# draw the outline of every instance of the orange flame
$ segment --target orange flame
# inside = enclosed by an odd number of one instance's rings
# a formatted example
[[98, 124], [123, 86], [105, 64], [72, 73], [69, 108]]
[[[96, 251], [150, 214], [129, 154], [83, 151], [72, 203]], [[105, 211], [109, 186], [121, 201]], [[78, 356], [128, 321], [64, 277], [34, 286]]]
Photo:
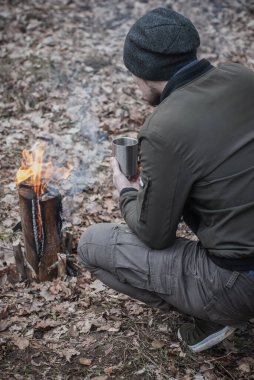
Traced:
[[32, 151], [27, 151], [25, 148], [22, 153], [23, 161], [22, 159], [22, 164], [16, 175], [16, 184], [18, 185], [23, 182], [26, 182], [32, 185], [37, 196], [44, 192], [45, 184], [41, 182], [41, 178], [43, 162], [44, 150], [44, 145], [40, 144]]
[[24, 149], [22, 153], [22, 162], [21, 166], [16, 175], [16, 184], [18, 185], [22, 183], [25, 183], [32, 186], [36, 195], [36, 211], [38, 227], [38, 235], [40, 240], [42, 236], [42, 222], [40, 214], [40, 208], [39, 204], [40, 196], [44, 193], [46, 188], [46, 184], [52, 180], [62, 179], [66, 179], [73, 168], [71, 164], [67, 162], [67, 167], [54, 167], [52, 160], [45, 161], [45, 143], [38, 143], [30, 152]]
[[24, 149], [22, 153], [22, 163], [16, 175], [16, 184], [18, 185], [23, 182], [32, 185], [36, 194], [38, 200], [40, 195], [44, 193], [46, 185], [49, 181], [54, 180], [61, 179], [66, 179], [70, 173], [73, 168], [73, 166], [69, 163], [66, 164], [67, 167], [55, 167], [50, 159], [46, 162], [44, 162], [44, 155], [46, 147], [45, 148], [45, 143], [39, 143], [30, 151]]

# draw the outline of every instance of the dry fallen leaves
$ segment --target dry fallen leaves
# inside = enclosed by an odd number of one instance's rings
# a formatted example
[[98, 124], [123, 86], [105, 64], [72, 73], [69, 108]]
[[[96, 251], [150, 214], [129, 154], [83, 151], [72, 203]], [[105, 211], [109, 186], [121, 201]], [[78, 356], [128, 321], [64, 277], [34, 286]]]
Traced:
[[250, 373], [251, 371], [250, 365], [247, 363], [244, 363], [240, 364], [238, 368], [241, 369], [239, 370], [246, 373]]
[[1, 320], [0, 323], [0, 332], [2, 332], [6, 330], [12, 323], [12, 321], [10, 320]]
[[47, 320], [38, 321], [35, 325], [34, 327], [37, 329], [45, 329], [53, 327], [56, 327], [62, 324], [62, 322], [53, 320], [51, 319], [45, 319]]
[[61, 325], [57, 327], [56, 327], [44, 334], [43, 338], [47, 341], [52, 341], [52, 340], [56, 341], [63, 335], [68, 331], [68, 327], [65, 325]]
[[72, 357], [73, 356], [79, 355], [80, 353], [79, 351], [74, 348], [66, 348], [62, 349], [57, 352], [60, 357], [65, 357], [68, 362], [70, 362], [70, 360]]
[[92, 282], [90, 286], [93, 290], [93, 293], [101, 292], [101, 291], [105, 290], [105, 286], [101, 281], [96, 279], [96, 280]]
[[71, 290], [66, 283], [59, 278], [58, 278], [54, 280], [52, 286], [50, 286], [49, 290], [52, 294], [56, 295], [57, 294], [62, 293], [67, 296], [70, 296], [72, 292]]
[[29, 345], [29, 340], [27, 338], [18, 336], [16, 335], [14, 335], [11, 340], [12, 340], [13, 343], [21, 350], [22, 350], [26, 349]]
[[92, 363], [92, 359], [87, 358], [83, 357], [82, 357], [80, 358], [79, 359], [79, 363], [85, 366], [90, 366]]
[[254, 358], [250, 357], [245, 357], [238, 361], [238, 367], [240, 370], [241, 371], [245, 373], [249, 373], [253, 371], [254, 367]]
[[113, 371], [113, 367], [107, 367], [103, 369], [105, 370], [104, 371], [105, 373], [110, 375]]
[[[110, 1], [86, 2], [81, 0], [56, 2], [28, 0], [24, 2], [2, 2], [0, 13], [0, 28], [4, 35], [0, 51], [1, 67], [0, 105], [2, 118], [0, 128], [1, 139], [0, 150], [1, 167], [0, 222], [1, 244], [10, 249], [9, 237], [12, 232], [11, 228], [19, 216], [16, 188], [13, 179], [21, 149], [39, 138], [45, 139], [61, 149], [61, 154], [77, 161], [78, 165], [86, 163], [86, 180], [92, 179], [93, 186], [75, 196], [73, 213], [74, 229], [76, 241], [85, 227], [97, 222], [108, 221], [122, 222], [118, 202], [112, 199], [112, 180], [108, 163], [101, 165], [104, 153], [110, 154], [110, 140], [112, 136], [124, 133], [135, 134], [150, 111], [129, 79], [123, 66], [121, 54], [123, 37], [131, 23], [152, 6], [156, 6], [155, 0], [149, 2], [129, 0], [125, 2]], [[90, 272], [86, 271], [77, 280], [76, 291], [68, 282], [58, 280], [53, 283], [33, 284], [24, 291], [18, 286], [12, 287], [10, 271], [5, 267], [0, 273], [0, 287], [5, 290], [4, 306], [0, 313], [5, 320], [0, 322], [1, 342], [16, 344], [12, 352], [6, 351], [6, 378], [13, 377], [18, 380], [23, 380], [24, 376], [20, 374], [20, 356], [26, 365], [41, 366], [45, 372], [50, 365], [51, 378], [57, 378], [54, 368], [78, 355], [81, 346], [92, 357], [91, 350], [96, 350], [115, 333], [119, 337], [123, 337], [122, 333], [117, 334], [126, 318], [139, 323], [141, 333], [148, 318], [145, 306], [117, 293], [112, 293], [100, 282], [94, 282]], [[188, 2], [181, 0], [174, 2], [175, 9], [189, 15], [203, 33], [201, 55], [216, 65], [219, 61], [238, 61], [253, 67], [253, 51], [250, 47], [252, 41], [253, 13], [246, 14], [247, 0], [204, 1], [192, 0]], [[250, 377], [254, 369], [250, 352], [239, 361], [226, 358], [221, 361], [226, 370], [220, 375], [227, 377], [235, 368], [235, 378]], [[133, 378], [141, 374], [145, 379], [147, 367], [152, 378], [165, 378], [157, 371], [162, 362], [155, 368], [142, 361], [136, 369], [128, 368], [128, 373], [118, 377]], [[163, 321], [163, 326], [158, 329], [158, 342], [165, 332], [171, 337], [167, 345], [171, 353], [180, 357], [186, 355], [174, 340], [173, 333]], [[168, 370], [177, 378], [188, 379], [198, 379], [197, 368], [193, 371], [188, 363], [179, 375], [178, 368]], [[47, 363], [31, 359], [25, 350], [39, 351], [46, 346]], [[0, 264], [9, 267], [14, 262], [11, 251], [0, 249]], [[111, 367], [103, 367], [108, 364], [99, 361], [100, 355], [94, 357], [93, 363], [108, 371], [107, 375], [90, 377], [96, 380], [104, 380], [110, 378]], [[129, 327], [124, 332], [125, 342], [135, 335], [134, 347], [140, 349], [140, 337]], [[154, 343], [153, 324], [149, 322], [147, 334], [151, 334], [151, 348], [160, 348], [161, 343]], [[110, 355], [122, 355], [116, 344], [104, 351]], [[194, 238], [186, 227], [180, 226], [179, 235]], [[89, 132], [96, 126], [93, 143], [89, 145]], [[103, 131], [105, 140], [101, 140], [94, 150], [94, 142]], [[209, 369], [204, 368], [203, 378], [213, 379]], [[233, 352], [232, 344], [227, 344], [227, 352]], [[95, 50], [103, 52], [96, 61]], [[98, 167], [98, 171], [91, 174], [90, 167]], [[154, 322], [161, 316], [154, 312]], [[161, 353], [158, 349], [152, 359]], [[81, 371], [87, 370], [80, 363]], [[223, 22], [222, 35], [219, 28]], [[15, 350], [24, 350], [15, 355]], [[203, 363], [203, 356], [197, 360]], [[100, 24], [99, 30], [93, 27]], [[62, 24], [63, 14], [66, 20]], [[77, 378], [84, 376], [77, 373]]]
[[153, 342], [152, 340], [151, 346], [156, 349], [159, 349], [165, 346], [165, 343], [159, 340], [154, 340]]

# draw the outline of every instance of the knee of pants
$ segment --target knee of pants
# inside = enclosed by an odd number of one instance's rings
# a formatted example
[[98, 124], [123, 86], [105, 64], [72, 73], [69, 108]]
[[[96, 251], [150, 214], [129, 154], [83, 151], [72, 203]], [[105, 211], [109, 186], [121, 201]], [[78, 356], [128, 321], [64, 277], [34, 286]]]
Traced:
[[95, 224], [89, 227], [82, 235], [79, 241], [78, 248], [78, 254], [79, 260], [87, 269], [91, 270], [98, 267], [102, 266], [107, 259], [107, 248], [110, 237], [111, 238], [113, 231], [115, 225], [110, 223], [101, 223], [99, 224]]

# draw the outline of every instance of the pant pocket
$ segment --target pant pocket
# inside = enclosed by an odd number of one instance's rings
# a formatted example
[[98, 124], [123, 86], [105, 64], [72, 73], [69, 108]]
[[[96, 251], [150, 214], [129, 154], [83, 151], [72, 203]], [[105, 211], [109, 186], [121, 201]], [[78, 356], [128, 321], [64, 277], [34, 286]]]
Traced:
[[150, 289], [150, 274], [148, 258], [149, 248], [131, 231], [130, 231], [128, 227], [124, 225], [120, 225], [118, 228], [117, 235], [115, 243], [113, 247], [113, 262], [114, 272], [119, 280], [119, 281], [127, 283], [135, 287], [143, 289]]
[[223, 281], [220, 282], [219, 287], [207, 304], [204, 308], [207, 316], [210, 320], [218, 323], [224, 325], [240, 326], [244, 324], [250, 317], [248, 309], [248, 301], [245, 295], [245, 289], [244, 291], [245, 284], [241, 282], [241, 278], [239, 272], [233, 272], [229, 275], [224, 277]]
[[167, 273], [161, 273], [161, 275], [159, 276], [151, 276], [151, 282], [153, 289], [154, 292], [161, 294], [168, 295], [173, 295], [174, 281], [175, 280], [174, 275]]
[[168, 295], [172, 295], [175, 291], [176, 278], [177, 268], [176, 259], [174, 253], [170, 254], [165, 251], [151, 251], [149, 255], [150, 271], [151, 283], [154, 291], [161, 294]]
[[143, 289], [147, 289], [148, 287], [147, 285], [149, 281], [149, 277], [147, 273], [141, 272], [132, 267], [124, 267], [120, 266], [122, 267], [115, 267], [115, 273], [119, 281], [123, 283], [127, 283], [136, 288]]

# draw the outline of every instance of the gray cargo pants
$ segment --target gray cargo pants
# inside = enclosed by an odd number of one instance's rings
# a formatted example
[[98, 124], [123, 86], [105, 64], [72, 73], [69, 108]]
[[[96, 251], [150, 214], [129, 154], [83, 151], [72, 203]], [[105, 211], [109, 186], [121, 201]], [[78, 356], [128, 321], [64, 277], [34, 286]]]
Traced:
[[90, 226], [82, 236], [79, 243], [78, 252], [81, 263], [99, 279], [104, 283], [115, 290], [137, 299], [153, 307], [157, 307], [165, 312], [175, 310], [201, 319], [208, 320], [224, 325], [229, 325], [242, 328], [249, 319], [254, 317], [254, 278], [242, 273], [234, 272], [220, 268], [213, 263], [200, 243], [182, 238], [177, 238], [173, 245], [164, 250], [153, 250], [148, 247], [124, 224], [103, 223]]

